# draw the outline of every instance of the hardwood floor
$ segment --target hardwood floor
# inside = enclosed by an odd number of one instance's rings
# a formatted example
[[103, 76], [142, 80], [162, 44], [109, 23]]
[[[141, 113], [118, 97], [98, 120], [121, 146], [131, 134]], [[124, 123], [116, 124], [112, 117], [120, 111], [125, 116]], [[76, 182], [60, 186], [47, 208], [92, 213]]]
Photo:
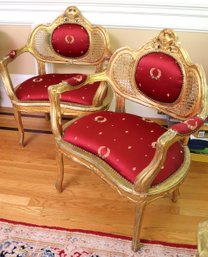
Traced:
[[[106, 232], [128, 236], [131, 236], [133, 223], [134, 211], [134, 204], [128, 201], [110, 188], [106, 183], [86, 168], [65, 158], [65, 169], [64, 190], [60, 195], [55, 189], [54, 184], [56, 176], [55, 146], [52, 134], [50, 132], [50, 122], [45, 120], [44, 117], [29, 117], [27, 116], [23, 118], [24, 125], [27, 129], [26, 136], [27, 145], [22, 149], [18, 144], [18, 134], [13, 116], [10, 114], [11, 110], [7, 109], [0, 110], [0, 218], [37, 224], [69, 228], [75, 228]], [[177, 203], [173, 203], [167, 198], [158, 200], [146, 207], [142, 231], [142, 238], [152, 240], [180, 243], [196, 244], [196, 233], [198, 223], [208, 219], [208, 163], [193, 162], [188, 177], [185, 182], [181, 187], [181, 197]]]

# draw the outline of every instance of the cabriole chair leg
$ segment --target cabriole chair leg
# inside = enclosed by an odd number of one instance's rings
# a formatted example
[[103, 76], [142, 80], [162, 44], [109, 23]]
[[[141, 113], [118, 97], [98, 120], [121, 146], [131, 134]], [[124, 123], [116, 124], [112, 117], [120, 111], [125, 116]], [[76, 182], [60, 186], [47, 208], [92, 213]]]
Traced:
[[144, 210], [145, 206], [146, 203], [144, 202], [138, 202], [140, 203], [136, 203], [135, 214], [135, 219], [133, 231], [132, 246], [132, 250], [135, 252], [137, 252], [140, 248], [142, 246], [140, 242], [141, 227], [143, 215]]
[[57, 150], [56, 160], [57, 160], [58, 171], [57, 178], [55, 186], [58, 192], [62, 192], [62, 187], [64, 175], [64, 169], [63, 158], [63, 154]]
[[23, 147], [24, 147], [24, 130], [21, 117], [21, 112], [19, 111], [14, 107], [14, 116], [17, 123], [18, 130], [20, 134], [19, 140], [19, 144]]

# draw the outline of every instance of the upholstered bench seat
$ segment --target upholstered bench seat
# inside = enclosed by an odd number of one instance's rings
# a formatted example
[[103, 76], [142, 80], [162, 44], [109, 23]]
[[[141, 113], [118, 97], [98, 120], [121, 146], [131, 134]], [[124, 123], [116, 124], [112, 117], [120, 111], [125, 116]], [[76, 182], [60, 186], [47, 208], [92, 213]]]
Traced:
[[[85, 116], [68, 126], [64, 133], [64, 140], [98, 156], [106, 162], [123, 177], [130, 182], [134, 183], [136, 176], [152, 161], [155, 151], [155, 143], [160, 136], [167, 130], [156, 123], [129, 113], [119, 113], [107, 111], [102, 111], [97, 113]], [[177, 142], [170, 147], [167, 153], [166, 160], [162, 169], [153, 181], [152, 185], [156, 185], [164, 181], [180, 168], [184, 160], [184, 153], [183, 148], [179, 142]]]

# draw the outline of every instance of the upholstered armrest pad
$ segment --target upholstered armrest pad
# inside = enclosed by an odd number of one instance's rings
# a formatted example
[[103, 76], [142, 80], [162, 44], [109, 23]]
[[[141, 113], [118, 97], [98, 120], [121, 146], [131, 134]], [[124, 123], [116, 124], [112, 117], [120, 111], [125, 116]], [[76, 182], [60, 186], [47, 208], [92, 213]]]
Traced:
[[5, 56], [8, 57], [9, 57], [13, 59], [15, 58], [17, 54], [17, 50], [12, 50]]
[[183, 122], [178, 123], [171, 126], [171, 129], [175, 131], [179, 134], [186, 135], [186, 134], [190, 134], [196, 131], [204, 124], [204, 120], [196, 116], [195, 116]]
[[12, 50], [3, 57], [2, 60], [0, 60], [3, 65], [6, 65], [11, 62], [17, 57], [23, 53], [27, 51], [27, 47], [25, 46], [19, 49], [14, 49]]
[[72, 86], [76, 86], [86, 81], [87, 77], [87, 75], [83, 74], [79, 74], [77, 75], [72, 77], [64, 80], [66, 82]]

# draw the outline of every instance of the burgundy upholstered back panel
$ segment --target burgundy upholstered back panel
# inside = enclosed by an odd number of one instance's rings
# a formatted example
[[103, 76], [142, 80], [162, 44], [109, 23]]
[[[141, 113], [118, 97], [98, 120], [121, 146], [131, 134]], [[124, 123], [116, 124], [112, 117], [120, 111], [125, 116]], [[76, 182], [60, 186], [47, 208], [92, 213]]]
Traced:
[[137, 64], [135, 78], [138, 89], [144, 94], [152, 99], [160, 102], [169, 103], [175, 102], [179, 96], [182, 88], [183, 82], [183, 74], [181, 69], [179, 65], [173, 57], [164, 53], [160, 52], [152, 52], [154, 53], [149, 53], [141, 58]]
[[89, 48], [90, 40], [88, 33], [84, 27], [78, 24], [69, 24], [65, 23], [67, 24], [62, 24], [60, 25], [53, 31], [51, 39], [52, 46], [56, 53], [65, 57], [75, 58], [80, 57], [86, 54]]

